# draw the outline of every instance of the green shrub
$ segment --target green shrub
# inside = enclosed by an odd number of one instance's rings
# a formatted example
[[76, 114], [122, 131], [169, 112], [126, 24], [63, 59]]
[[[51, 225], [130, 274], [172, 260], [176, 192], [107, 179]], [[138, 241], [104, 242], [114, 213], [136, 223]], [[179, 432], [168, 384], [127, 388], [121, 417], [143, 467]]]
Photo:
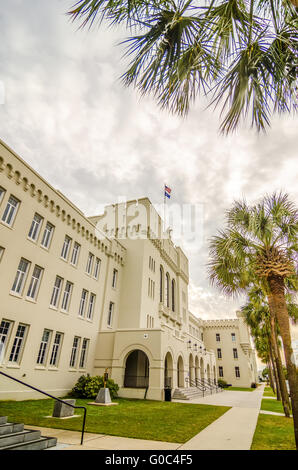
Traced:
[[226, 388], [228, 387], [228, 383], [224, 380], [222, 379], [218, 379], [218, 386], [222, 388]]
[[[104, 381], [103, 376], [90, 376], [88, 373], [86, 376], [82, 375], [77, 382], [69, 394], [69, 396], [77, 398], [96, 398], [98, 393], [99, 389], [104, 387]], [[108, 379], [106, 383], [106, 387], [110, 389], [110, 395], [112, 399], [117, 397], [117, 393], [119, 389], [119, 386], [112, 379]]]

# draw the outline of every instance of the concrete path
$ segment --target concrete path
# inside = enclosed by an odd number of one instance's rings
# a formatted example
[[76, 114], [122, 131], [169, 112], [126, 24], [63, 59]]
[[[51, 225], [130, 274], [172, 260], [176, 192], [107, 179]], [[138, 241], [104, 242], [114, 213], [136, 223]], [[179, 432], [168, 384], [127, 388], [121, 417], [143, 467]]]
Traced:
[[192, 403], [196, 403], [226, 406], [232, 406], [232, 408], [219, 418], [186, 443], [179, 447], [180, 450], [250, 450], [251, 445], [257, 422], [264, 388], [263, 385], [253, 392], [232, 391], [228, 391], [202, 398], [191, 400]]
[[[260, 414], [266, 414], [278, 416], [282, 416], [285, 417], [285, 414], [283, 413], [276, 412], [264, 410], [260, 410]], [[292, 415], [289, 416], [292, 417]]]

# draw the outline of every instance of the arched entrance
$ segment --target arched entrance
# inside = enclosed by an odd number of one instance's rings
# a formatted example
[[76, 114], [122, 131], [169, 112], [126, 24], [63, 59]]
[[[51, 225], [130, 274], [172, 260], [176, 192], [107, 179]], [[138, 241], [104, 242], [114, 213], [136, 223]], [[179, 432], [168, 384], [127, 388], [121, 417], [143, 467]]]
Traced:
[[177, 383], [179, 388], [183, 388], [184, 386], [184, 367], [183, 360], [181, 356], [179, 356], [177, 364]]
[[128, 356], [126, 360], [125, 374], [124, 381], [124, 387], [135, 388], [147, 388], [149, 385], [149, 360], [147, 356], [143, 351], [139, 350], [133, 350]]
[[173, 384], [173, 361], [172, 356], [170, 352], [169, 351], [166, 355], [165, 359], [164, 370], [164, 386], [167, 388], [172, 388]]

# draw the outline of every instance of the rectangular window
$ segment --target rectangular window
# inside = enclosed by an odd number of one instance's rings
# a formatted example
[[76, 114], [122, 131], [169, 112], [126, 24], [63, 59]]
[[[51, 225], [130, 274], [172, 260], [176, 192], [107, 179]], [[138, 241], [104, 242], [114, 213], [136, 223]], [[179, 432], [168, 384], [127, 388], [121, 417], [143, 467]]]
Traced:
[[76, 266], [78, 261], [79, 253], [80, 249], [80, 245], [76, 242], [75, 241], [73, 249], [70, 263], [74, 266]]
[[36, 299], [41, 278], [43, 269], [38, 266], [35, 266], [34, 269], [32, 276], [27, 294], [27, 298], [28, 297], [32, 299]]
[[92, 253], [89, 253], [87, 262], [86, 271], [87, 274], [91, 274], [93, 262], [94, 256]]
[[240, 369], [237, 365], [235, 368], [235, 376], [238, 378], [240, 378]]
[[51, 331], [45, 329], [43, 333], [38, 355], [37, 360], [37, 364], [44, 365], [46, 361], [48, 347], [51, 333]]
[[5, 250], [3, 246], [2, 248], [0, 245], [0, 261], [1, 261]]
[[62, 339], [63, 335], [62, 333], [56, 333], [53, 345], [50, 361], [50, 365], [52, 366], [56, 366], [57, 367], [60, 355], [60, 351], [62, 343]]
[[19, 202], [15, 197], [11, 196], [10, 196], [3, 214], [2, 219], [3, 222], [10, 226], [12, 226], [14, 221], [19, 204]]
[[86, 364], [87, 355], [88, 347], [89, 340], [85, 338], [83, 340], [82, 346], [80, 359], [79, 366], [80, 368], [84, 368]]
[[220, 342], [220, 334], [217, 333], [216, 336], [216, 341], [219, 342]]
[[223, 367], [221, 366], [219, 366], [219, 377], [223, 377], [224, 376], [223, 373]]
[[31, 240], [36, 241], [38, 237], [41, 227], [43, 219], [39, 214], [35, 214], [31, 224], [28, 236]]
[[49, 248], [52, 238], [54, 230], [54, 226], [48, 222], [47, 221], [46, 227], [45, 227], [41, 243], [41, 246], [47, 249]]
[[21, 258], [17, 271], [14, 282], [12, 288], [12, 292], [19, 294], [22, 294], [23, 289], [26, 279], [30, 263], [24, 259], [22, 258]]
[[53, 290], [51, 299], [50, 304], [53, 307], [58, 307], [58, 304], [61, 290], [63, 279], [58, 276], [56, 276], [56, 278]]
[[70, 363], [70, 367], [75, 367], [76, 365], [77, 355], [80, 339], [79, 337], [74, 337], [74, 339], [71, 354]]
[[62, 249], [61, 256], [64, 260], [67, 260], [68, 258], [69, 251], [71, 243], [71, 238], [67, 236], [65, 236], [65, 238]]
[[21, 355], [23, 349], [25, 337], [26, 329], [27, 331], [27, 326], [25, 325], [19, 324], [18, 327], [9, 358], [9, 362], [12, 362], [17, 363], [20, 361]]
[[113, 319], [114, 303], [112, 302], [110, 302], [109, 307], [108, 317], [108, 321], [107, 322], [108, 326], [111, 326], [112, 324]]
[[4, 358], [5, 351], [6, 345], [8, 341], [9, 334], [12, 323], [12, 322], [4, 320], [2, 320], [0, 326], [0, 366]]
[[80, 302], [79, 311], [79, 316], [84, 317], [85, 308], [87, 301], [88, 291], [87, 291], [84, 289], [83, 288]]
[[231, 333], [231, 337], [233, 342], [237, 341], [236, 340], [236, 336], [235, 333]]
[[96, 258], [95, 262], [94, 271], [94, 278], [97, 279], [98, 279], [100, 269], [101, 261], [99, 258]]
[[217, 349], [217, 355], [218, 359], [222, 359], [222, 353], [221, 349]]
[[62, 300], [61, 309], [67, 312], [69, 309], [70, 301], [71, 297], [72, 289], [73, 286], [71, 282], [67, 281], [65, 287]]
[[95, 294], [91, 293], [90, 296], [89, 303], [88, 307], [87, 316], [88, 319], [92, 319], [93, 315], [94, 308], [96, 296]]
[[238, 353], [237, 348], [233, 348], [233, 356], [236, 360], [238, 357]]
[[116, 288], [117, 282], [118, 271], [115, 268], [113, 271], [112, 286], [114, 288]]
[[3, 198], [6, 191], [5, 192], [4, 188], [0, 187], [0, 203], [1, 203]]

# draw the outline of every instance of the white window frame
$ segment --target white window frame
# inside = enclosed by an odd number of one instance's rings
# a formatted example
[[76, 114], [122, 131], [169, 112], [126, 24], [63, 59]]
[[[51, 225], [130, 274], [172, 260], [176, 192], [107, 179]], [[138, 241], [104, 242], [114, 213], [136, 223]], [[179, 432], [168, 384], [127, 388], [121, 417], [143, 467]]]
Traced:
[[49, 221], [48, 220], [44, 229], [43, 235], [41, 243], [41, 246], [46, 249], [49, 249], [52, 239], [55, 227]]
[[[63, 333], [57, 332], [56, 331], [52, 349], [49, 365], [52, 367], [58, 367], [63, 338]], [[59, 338], [59, 342], [57, 342], [57, 338]]]
[[19, 323], [15, 336], [11, 350], [9, 357], [9, 362], [19, 364], [21, 361], [25, 342], [28, 329], [28, 326], [24, 324]]
[[113, 269], [112, 285], [112, 288], [116, 289], [117, 285], [118, 274], [118, 270], [117, 269]]
[[0, 247], [0, 261], [1, 263], [4, 254], [5, 248], [1, 246]]
[[28, 238], [32, 241], [37, 241], [39, 236], [40, 231], [43, 223], [43, 217], [41, 216], [37, 213], [35, 213], [29, 229]]
[[82, 291], [79, 308], [79, 314], [78, 312], [79, 317], [80, 317], [84, 318], [85, 314], [86, 305], [88, 301], [88, 292], [86, 289], [82, 289]]
[[6, 192], [6, 191], [1, 185], [0, 188], [0, 205], [2, 201]]
[[71, 258], [70, 264], [73, 266], [77, 266], [78, 262], [79, 256], [81, 245], [79, 243], [75, 242], [73, 248]]
[[218, 359], [222, 359], [222, 352], [221, 348], [217, 348], [217, 357]]
[[220, 378], [224, 377], [224, 375], [223, 366], [219, 366], [219, 374], [218, 374]]
[[237, 348], [233, 348], [233, 355], [234, 359], [238, 359], [239, 358], [238, 355], [238, 349]]
[[[52, 293], [50, 302], [50, 306], [53, 308], [58, 308], [60, 298], [63, 282], [63, 278], [59, 277], [61, 276], [56, 276], [54, 285]], [[60, 281], [59, 284], [60, 285], [56, 285], [58, 280]], [[53, 300], [55, 300], [55, 303], [53, 303]]]
[[[38, 293], [40, 285], [43, 272], [43, 268], [37, 265], [35, 265], [33, 271], [26, 297], [33, 300], [36, 300]], [[35, 271], [39, 271], [39, 275], [37, 277], [37, 272]]]
[[81, 338], [77, 336], [75, 336], [73, 342], [71, 353], [70, 361], [69, 366], [71, 368], [76, 368], [78, 352]]
[[5, 357], [5, 351], [7, 343], [8, 345], [11, 329], [12, 331], [13, 322], [9, 320], [3, 319], [2, 318], [0, 325], [0, 367]]
[[61, 310], [68, 313], [69, 309], [71, 298], [73, 288], [73, 284], [69, 281], [66, 281], [63, 294], [61, 305]]
[[235, 376], [236, 378], [240, 378], [240, 367], [239, 366], [235, 366]]
[[96, 299], [96, 295], [94, 293], [90, 293], [89, 301], [88, 306], [86, 318], [89, 320], [92, 320], [93, 316], [95, 303]]
[[[30, 266], [30, 262], [27, 260], [23, 258], [21, 258], [21, 259], [18, 266], [16, 275], [13, 284], [11, 291], [13, 294], [22, 295], [24, 287], [27, 277]], [[25, 262], [25, 270], [22, 270], [22, 266], [20, 265]]]
[[46, 365], [48, 352], [52, 331], [47, 329], [44, 329], [41, 341], [37, 358], [37, 364], [42, 366]]
[[114, 302], [110, 302], [109, 305], [108, 317], [107, 322], [107, 324], [110, 328], [112, 325], [113, 321], [113, 317], [115, 305]]
[[94, 260], [94, 255], [90, 252], [89, 252], [87, 261], [86, 270], [86, 274], [91, 274]]
[[235, 333], [231, 333], [231, 336], [232, 342], [236, 342], [236, 334]]
[[87, 338], [83, 338], [81, 351], [80, 355], [79, 368], [82, 369], [86, 368], [87, 357], [89, 346], [89, 339]]
[[15, 196], [11, 195], [10, 196], [8, 200], [4, 211], [2, 217], [2, 222], [8, 226], [12, 227], [20, 204], [20, 202]]
[[96, 256], [94, 267], [94, 276], [92, 276], [96, 279], [98, 279], [100, 271], [101, 265], [101, 259], [97, 257]]
[[61, 258], [66, 261], [68, 260], [69, 253], [71, 245], [72, 240], [67, 234], [64, 239], [64, 241], [61, 253]]

